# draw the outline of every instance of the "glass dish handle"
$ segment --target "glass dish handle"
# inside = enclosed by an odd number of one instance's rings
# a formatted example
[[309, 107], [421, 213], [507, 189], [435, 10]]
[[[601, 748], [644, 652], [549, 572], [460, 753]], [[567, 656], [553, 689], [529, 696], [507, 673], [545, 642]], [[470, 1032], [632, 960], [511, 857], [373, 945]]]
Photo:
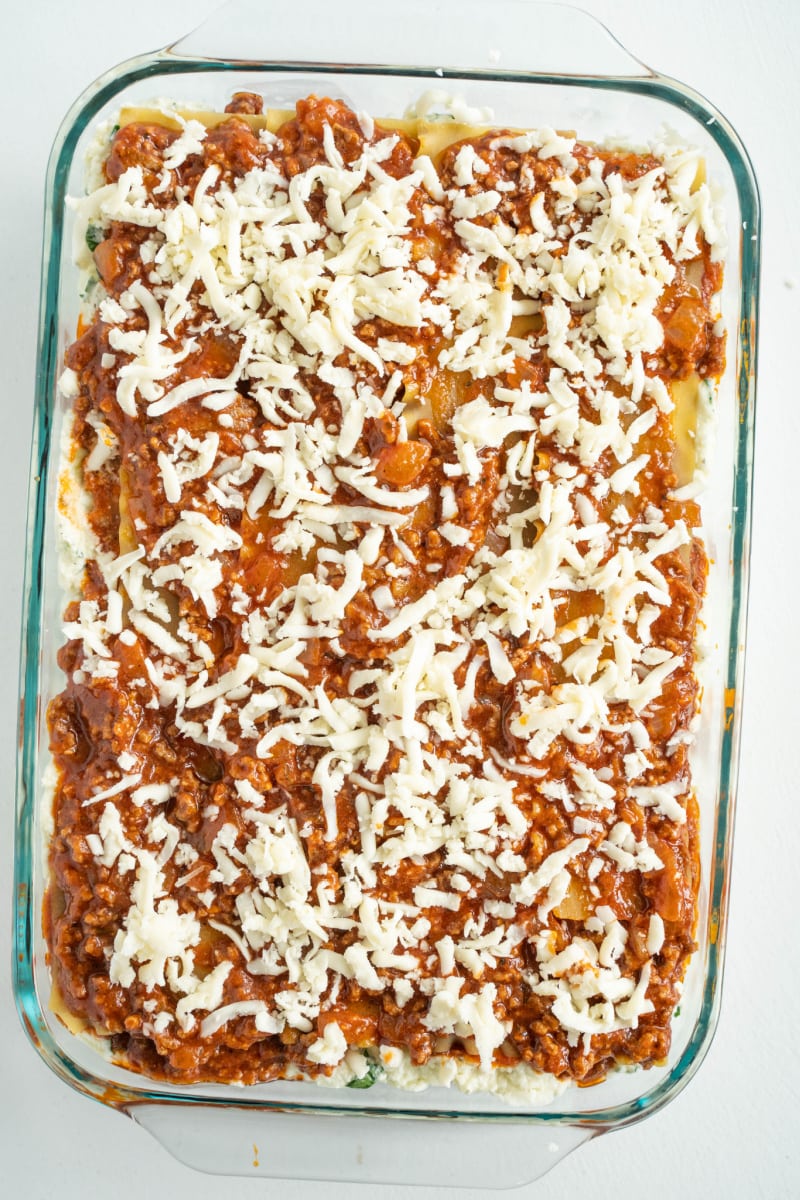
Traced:
[[198, 27], [166, 50], [168, 56], [245, 64], [257, 62], [354, 66], [378, 63], [403, 68], [407, 74], [447, 76], [448, 71], [473, 71], [492, 78], [522, 74], [619, 78], [653, 76], [653, 72], [625, 49], [603, 24], [582, 9], [531, 0], [512, 0], [515, 20], [499, 22], [494, 7], [485, 0], [460, 0], [455, 21], [432, 17], [429, 0], [402, 0], [402, 20], [395, 21], [387, 38], [385, 24], [375, 22], [375, 0], [349, 0], [345, 20], [332, 20], [329, 0], [306, 0], [305, 4], [286, 7], [257, 0], [228, 0]]
[[466, 1120], [460, 1122], [423, 1120], [382, 1121], [376, 1116], [338, 1116], [334, 1119], [315, 1120], [313, 1115], [263, 1110], [255, 1106], [219, 1107], [209, 1103], [160, 1105], [147, 1103], [128, 1107], [128, 1113], [180, 1162], [207, 1173], [273, 1178], [362, 1183], [394, 1183], [461, 1188], [495, 1189], [517, 1187], [537, 1180], [593, 1134], [588, 1127], [556, 1124], [531, 1128], [521, 1124], [492, 1124], [491, 1128]]

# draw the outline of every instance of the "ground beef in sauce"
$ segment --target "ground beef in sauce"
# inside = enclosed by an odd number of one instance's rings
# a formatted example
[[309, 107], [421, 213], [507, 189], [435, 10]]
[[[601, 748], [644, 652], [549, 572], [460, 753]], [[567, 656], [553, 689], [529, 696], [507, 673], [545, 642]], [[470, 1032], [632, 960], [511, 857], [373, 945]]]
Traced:
[[[238, 225], [214, 225], [226, 266], [195, 244], [197, 271], [164, 308], [183, 250], [148, 223], [111, 219], [93, 256], [103, 291], [126, 311], [99, 306], [65, 356], [78, 384], [71, 432], [99, 559], [87, 566], [81, 598], [66, 610], [65, 689], [49, 706], [50, 745], [58, 773], [46, 923], [54, 981], [66, 1005], [136, 1070], [173, 1081], [251, 1082], [331, 1072], [341, 1038], [349, 1048], [400, 1047], [418, 1065], [441, 1053], [481, 1060], [480, 1025], [431, 1018], [452, 977], [461, 979], [459, 997], [489, 998], [494, 1067], [527, 1066], [563, 1079], [592, 1084], [617, 1065], [662, 1063], [694, 935], [698, 881], [698, 812], [691, 785], [687, 734], [699, 704], [693, 641], [707, 573], [696, 502], [673, 498], [679, 481], [674, 414], [641, 384], [719, 376], [725, 359], [713, 304], [722, 273], [702, 235], [690, 260], [664, 243], [654, 318], [664, 331], [660, 345], [637, 352], [635, 377], [613, 377], [614, 353], [605, 349], [590, 388], [566, 353], [587, 308], [564, 286], [562, 351], [544, 336], [557, 302], [528, 302], [499, 257], [512, 237], [529, 239], [528, 281], [580, 243], [611, 187], [617, 195], [661, 166], [659, 158], [580, 144], [544, 157], [494, 130], [444, 149], [435, 166], [446, 194], [429, 195], [420, 175], [380, 218], [400, 233], [366, 264], [360, 304], [382, 270], [391, 289], [414, 263], [420, 285], [433, 290], [481, 235], [490, 249], [473, 270], [492, 274], [497, 305], [516, 303], [506, 351], [488, 374], [441, 365], [478, 299], [445, 292], [461, 314], [450, 331], [430, 318], [403, 326], [388, 303], [357, 312], [345, 345], [325, 362], [310, 334], [294, 334], [294, 367], [275, 366], [248, 343], [247, 312], [268, 324], [278, 309], [321, 312], [293, 262], [307, 253], [342, 253], [347, 210], [327, 182], [387, 137], [395, 139], [354, 190], [405, 180], [416, 168], [418, 137], [370, 126], [339, 101], [309, 97], [275, 134], [260, 135], [262, 97], [238, 92], [198, 150], [170, 169], [165, 162], [181, 135], [154, 121], [119, 128], [105, 162], [109, 184], [138, 167], [145, 202], [184, 221], [191, 242], [207, 196], [243, 183], [279, 190], [302, 226], [280, 248], [288, 290], [270, 295], [257, 270], [232, 311], [208, 292], [208, 271], [236, 272]], [[612, 702], [605, 722], [576, 716], [534, 755], [525, 725], [540, 696], [552, 705], [627, 651], [624, 637], [607, 643], [593, 669], [582, 665], [612, 593], [562, 586], [578, 553], [597, 545], [596, 573], [617, 554], [641, 552], [663, 540], [618, 619], [646, 648], [640, 675], [671, 665], [646, 706]], [[531, 624], [488, 628], [499, 607], [465, 619], [448, 611], [447, 590], [481, 565], [549, 544], [546, 499], [569, 485], [572, 522], [589, 530], [544, 588]], [[403, 734], [350, 770], [332, 753], [361, 719], [380, 725], [369, 699], [416, 637], [430, 647], [444, 680], [412, 715], [397, 715]], [[581, 947], [614, 979], [644, 984], [647, 1004], [590, 1036], [565, 1026], [553, 960]], [[355, 430], [349, 453], [303, 476], [303, 502], [269, 484], [292, 428], [292, 456], [313, 427], [316, 446]], [[608, 445], [585, 467], [574, 438], [629, 423], [651, 411], [632, 454], [647, 461], [624, 493], [610, 483], [629, 461]], [[534, 398], [498, 438], [489, 426], [472, 474], [457, 441], [459, 413], [510, 410], [503, 391]], [[157, 387], [141, 383], [128, 413], [118, 401], [149, 328], [145, 291], [160, 305], [158, 354], [174, 364]], [[282, 660], [279, 633], [311, 573], [317, 607], [292, 659]], [[411, 797], [397, 783], [415, 761], [446, 763], [438, 792]], [[382, 638], [382, 629], [439, 589], [437, 601], [414, 631]], [[147, 410], [174, 389], [204, 380], [225, 382], [152, 416]], [[298, 503], [354, 510], [343, 526], [320, 525], [322, 508], [299, 529]], [[381, 508], [380, 491], [401, 496], [381, 510], [406, 512], [399, 525], [376, 525], [358, 510]], [[582, 187], [595, 171], [600, 181], [585, 208], [569, 207], [564, 177]], [[328, 980], [313, 1000], [302, 996], [309, 956]], [[303, 707], [319, 710], [300, 745], [289, 729]], [[89, 470], [101, 422], [112, 447], [106, 462]], [[495, 807], [472, 790], [474, 780], [514, 798]], [[326, 616], [355, 571], [359, 576], [340, 618]], [[450, 838], [424, 851], [431, 830], [449, 820]], [[509, 534], [509, 515], [529, 513], [520, 535]], [[515, 889], [544, 870], [530, 897]], [[238, 1006], [227, 1021], [212, 1020], [223, 1004]], [[384, 532], [358, 557], [370, 527]], [[261, 252], [275, 254], [277, 221]], [[113, 579], [106, 564], [131, 552]], [[520, 442], [536, 437], [526, 468]], [[558, 412], [573, 404], [572, 434]], [[494, 335], [477, 324], [473, 347]], [[335, 303], [347, 325], [348, 292]], [[268, 617], [291, 595], [277, 626]], [[587, 847], [554, 866], [582, 838]], [[380, 808], [389, 778], [395, 800]]]

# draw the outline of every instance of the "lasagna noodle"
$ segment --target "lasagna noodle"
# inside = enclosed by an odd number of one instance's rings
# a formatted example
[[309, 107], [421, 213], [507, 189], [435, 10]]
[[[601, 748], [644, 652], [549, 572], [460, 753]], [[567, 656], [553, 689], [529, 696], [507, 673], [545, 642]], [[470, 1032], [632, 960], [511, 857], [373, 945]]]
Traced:
[[[416, 118], [397, 119], [380, 117], [378, 122], [381, 130], [400, 133], [419, 142], [420, 153], [429, 155], [433, 160], [450, 145], [477, 137], [486, 132], [486, 127], [475, 126], [455, 121], [432, 121]], [[120, 128], [130, 124], [145, 125], [157, 125], [180, 132], [189, 120], [196, 121], [208, 129], [213, 129], [230, 120], [231, 114], [227, 113], [181, 107], [173, 110], [144, 107], [126, 107], [121, 110], [118, 122]], [[296, 117], [295, 110], [270, 109], [265, 113], [236, 113], [236, 119], [244, 122], [254, 131], [265, 130], [274, 134]]]

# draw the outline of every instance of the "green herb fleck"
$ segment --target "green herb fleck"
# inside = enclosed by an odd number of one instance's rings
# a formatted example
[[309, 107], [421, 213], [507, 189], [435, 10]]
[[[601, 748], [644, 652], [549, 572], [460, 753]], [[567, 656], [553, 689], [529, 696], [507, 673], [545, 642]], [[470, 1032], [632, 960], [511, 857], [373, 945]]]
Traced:
[[675, 1010], [674, 1015], [676, 1018], [680, 1016], [681, 1011], [681, 1007], [682, 1006], [678, 1005]]
[[381, 1066], [376, 1060], [369, 1059], [367, 1073], [361, 1077], [351, 1080], [346, 1086], [354, 1089], [364, 1089], [372, 1087], [382, 1073]]
[[119, 132], [120, 128], [120, 124], [115, 124], [112, 128], [111, 133], [111, 137], [115, 136], [117, 132]]
[[104, 239], [103, 231], [99, 227], [89, 224], [86, 233], [86, 244], [92, 253]]

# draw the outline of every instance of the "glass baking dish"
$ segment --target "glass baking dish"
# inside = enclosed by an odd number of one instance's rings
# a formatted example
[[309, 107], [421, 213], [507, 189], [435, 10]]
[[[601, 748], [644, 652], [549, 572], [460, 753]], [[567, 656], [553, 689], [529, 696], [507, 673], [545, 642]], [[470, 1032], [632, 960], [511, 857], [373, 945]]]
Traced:
[[[759, 257], [759, 201], [748, 156], [728, 122], [695, 92], [650, 70], [627, 53], [595, 20], [577, 9], [512, 0], [491, 4], [462, 0], [458, 22], [432, 29], [425, 0], [407, 0], [389, 41], [380, 40], [368, 0], [350, 4], [348, 21], [331, 22], [323, 0], [293, 10], [234, 0], [188, 37], [165, 50], [126, 62], [92, 83], [69, 112], [55, 140], [48, 171], [21, 669], [22, 720], [17, 797], [15, 986], [20, 1016], [31, 1040], [50, 1067], [73, 1088], [137, 1119], [180, 1159], [209, 1172], [313, 1179], [421, 1183], [490, 1188], [515, 1186], [535, 1179], [588, 1137], [628, 1125], [658, 1110], [687, 1084], [708, 1050], [719, 1014], [740, 722], [749, 538]], [[94, 127], [123, 106], [163, 97], [220, 109], [237, 88], [259, 91], [270, 107], [288, 107], [309, 91], [333, 95], [376, 115], [399, 116], [421, 93], [434, 86], [459, 95], [471, 106], [491, 106], [497, 124], [573, 128], [586, 140], [620, 137], [639, 144], [666, 124], [704, 153], [710, 177], [720, 184], [730, 240], [721, 309], [728, 334], [728, 364], [721, 382], [705, 512], [710, 571], [705, 617], [704, 701], [694, 769], [702, 822], [702, 877], [697, 952], [691, 962], [668, 1063], [651, 1071], [618, 1072], [596, 1088], [569, 1090], [547, 1109], [510, 1108], [494, 1097], [467, 1096], [441, 1089], [406, 1094], [379, 1083], [368, 1091], [318, 1088], [286, 1081], [246, 1089], [207, 1085], [177, 1087], [150, 1081], [111, 1063], [97, 1048], [70, 1031], [52, 1010], [41, 914], [46, 881], [46, 706], [61, 687], [54, 657], [62, 635], [54, 517], [59, 438], [64, 413], [54, 385], [78, 319], [79, 299], [65, 195], [81, 193], [84, 155]]]

